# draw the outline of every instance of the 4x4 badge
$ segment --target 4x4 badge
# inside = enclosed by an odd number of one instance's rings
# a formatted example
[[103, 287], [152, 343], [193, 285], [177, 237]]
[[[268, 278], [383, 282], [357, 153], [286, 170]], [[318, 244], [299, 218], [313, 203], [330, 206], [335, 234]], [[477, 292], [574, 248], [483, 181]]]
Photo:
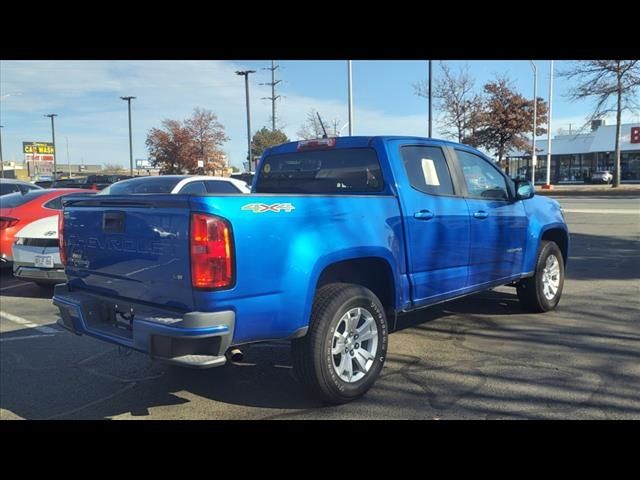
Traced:
[[242, 206], [242, 210], [250, 210], [254, 213], [262, 213], [270, 211], [278, 213], [282, 211], [289, 213], [296, 208], [290, 203], [278, 203], [269, 205], [262, 203], [253, 203]]

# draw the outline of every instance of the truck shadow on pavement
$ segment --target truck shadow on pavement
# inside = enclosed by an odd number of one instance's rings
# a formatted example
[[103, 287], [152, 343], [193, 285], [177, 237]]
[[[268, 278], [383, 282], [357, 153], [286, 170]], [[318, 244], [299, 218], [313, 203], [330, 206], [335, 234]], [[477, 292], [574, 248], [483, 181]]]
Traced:
[[22, 328], [1, 334], [0, 406], [9, 418], [50, 419], [141, 418], [183, 419], [323, 418], [437, 418], [444, 415], [472, 418], [630, 418], [640, 416], [640, 395], [634, 385], [640, 384], [640, 326], [637, 319], [638, 300], [615, 287], [588, 290], [588, 301], [582, 298], [590, 280], [638, 280], [637, 241], [594, 235], [574, 234], [565, 292], [557, 311], [537, 316], [522, 311], [514, 289], [504, 287], [399, 316], [384, 371], [374, 387], [363, 399], [349, 405], [323, 408], [319, 401], [309, 397], [292, 373], [288, 342], [256, 345], [246, 348], [243, 362], [209, 370], [182, 369], [150, 361], [145, 355], [135, 352], [125, 355], [109, 344], [63, 332], [39, 336], [31, 329]]

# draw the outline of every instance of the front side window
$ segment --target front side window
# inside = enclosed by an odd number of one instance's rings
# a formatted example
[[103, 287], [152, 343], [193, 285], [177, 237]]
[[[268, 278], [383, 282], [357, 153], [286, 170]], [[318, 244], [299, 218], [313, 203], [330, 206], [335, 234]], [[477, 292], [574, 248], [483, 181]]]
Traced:
[[401, 148], [401, 154], [403, 162], [410, 184], [416, 189], [426, 193], [439, 195], [453, 195], [454, 191], [450, 174], [442, 149], [437, 147], [417, 146], [405, 146]]
[[456, 150], [459, 161], [460, 168], [464, 178], [469, 197], [498, 200], [506, 200], [509, 198], [508, 189], [505, 178], [496, 168], [483, 158], [472, 153], [461, 150]]

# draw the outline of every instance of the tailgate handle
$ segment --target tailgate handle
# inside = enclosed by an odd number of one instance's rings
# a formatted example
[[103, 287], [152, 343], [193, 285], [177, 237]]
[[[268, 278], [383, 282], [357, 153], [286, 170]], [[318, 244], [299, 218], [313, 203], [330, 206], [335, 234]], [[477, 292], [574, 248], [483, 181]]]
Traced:
[[124, 225], [125, 213], [121, 211], [108, 211], [103, 213], [103, 231], [113, 233], [124, 233]]

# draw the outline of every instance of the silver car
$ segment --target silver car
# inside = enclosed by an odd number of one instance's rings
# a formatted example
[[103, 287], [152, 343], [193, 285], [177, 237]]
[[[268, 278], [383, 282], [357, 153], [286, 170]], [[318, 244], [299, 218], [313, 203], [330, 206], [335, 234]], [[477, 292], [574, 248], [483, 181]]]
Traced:
[[66, 278], [59, 254], [58, 237], [58, 215], [53, 215], [30, 223], [16, 233], [14, 243], [12, 247], [13, 265], [13, 276], [35, 282], [39, 286], [47, 286], [65, 282]]
[[32, 190], [38, 190], [43, 187], [30, 183], [15, 179], [0, 178], [0, 197], [7, 194], [19, 192], [24, 194]]

